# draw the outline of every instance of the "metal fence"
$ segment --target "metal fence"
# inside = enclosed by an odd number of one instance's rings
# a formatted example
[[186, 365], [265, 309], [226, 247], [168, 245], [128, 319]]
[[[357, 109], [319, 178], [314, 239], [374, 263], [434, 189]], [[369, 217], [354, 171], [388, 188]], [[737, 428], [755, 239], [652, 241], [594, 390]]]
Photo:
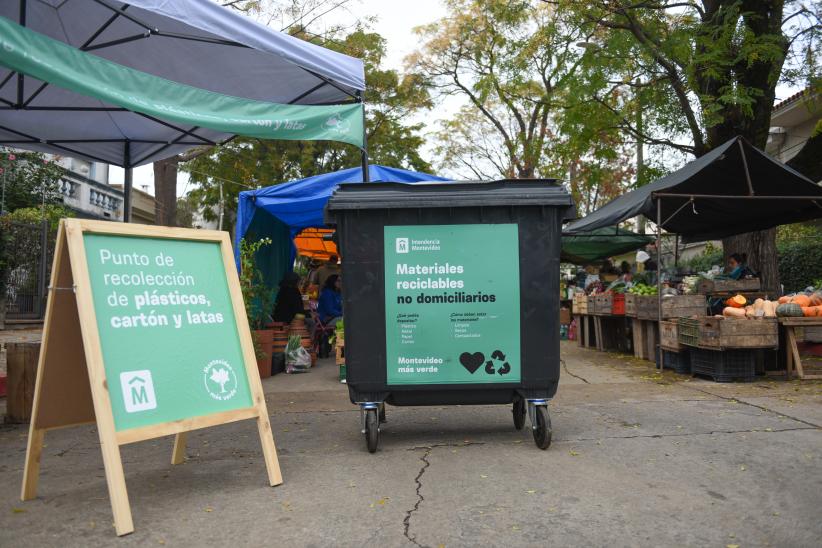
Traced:
[[17, 222], [6, 222], [1, 229], [9, 231], [5, 243], [5, 256], [7, 263], [7, 274], [4, 286], [5, 292], [6, 320], [35, 320], [44, 318], [48, 283], [57, 232], [50, 229], [48, 221], [44, 221], [39, 224], [29, 224]]

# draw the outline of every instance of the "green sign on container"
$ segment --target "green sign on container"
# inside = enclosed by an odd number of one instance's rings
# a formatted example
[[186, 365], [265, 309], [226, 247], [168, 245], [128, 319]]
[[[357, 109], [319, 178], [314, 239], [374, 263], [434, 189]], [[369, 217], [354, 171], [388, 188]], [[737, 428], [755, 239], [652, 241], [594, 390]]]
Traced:
[[86, 250], [92, 294], [115, 425], [115, 430], [119, 431], [233, 410], [253, 407], [235, 316], [228, 287], [220, 242], [180, 240], [86, 233], [83, 237]]
[[384, 233], [387, 383], [391, 385], [517, 383], [521, 380], [520, 329], [519, 252], [517, 224], [467, 225], [385, 226]]

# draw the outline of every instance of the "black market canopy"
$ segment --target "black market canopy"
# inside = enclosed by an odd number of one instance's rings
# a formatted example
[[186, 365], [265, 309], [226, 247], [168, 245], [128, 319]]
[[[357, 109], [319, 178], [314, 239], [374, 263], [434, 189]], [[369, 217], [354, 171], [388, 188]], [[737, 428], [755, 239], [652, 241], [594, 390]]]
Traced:
[[363, 62], [276, 31], [208, 0], [17, 0], [0, 2], [0, 145], [83, 158], [131, 168], [175, 155], [195, 146], [216, 145], [238, 134], [270, 139], [331, 140], [346, 142], [364, 149], [362, 94], [365, 88]]
[[563, 233], [561, 241], [561, 261], [580, 265], [594, 262], [642, 248], [653, 241], [653, 237], [634, 233], [634, 232], [616, 227], [596, 228], [590, 232], [571, 234]]
[[638, 215], [643, 215], [657, 223], [659, 207], [662, 229], [683, 235], [685, 241], [699, 241], [724, 237], [822, 217], [822, 187], [748, 143], [744, 138], [736, 137], [689, 163], [677, 171], [615, 199], [586, 217], [570, 224], [564, 229], [564, 234], [577, 234], [615, 225]]

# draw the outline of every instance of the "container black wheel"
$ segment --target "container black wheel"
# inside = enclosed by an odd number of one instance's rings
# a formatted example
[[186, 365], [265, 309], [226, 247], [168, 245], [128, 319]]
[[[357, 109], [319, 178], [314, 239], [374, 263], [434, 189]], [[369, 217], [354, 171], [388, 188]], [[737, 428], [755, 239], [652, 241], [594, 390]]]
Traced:
[[365, 435], [367, 447], [370, 453], [375, 453], [377, 449], [379, 441], [379, 425], [377, 412], [374, 408], [366, 411]]
[[514, 401], [512, 410], [514, 425], [517, 430], [521, 430], [525, 424], [526, 414], [526, 404], [524, 399], [519, 399]]
[[534, 415], [536, 424], [534, 425], [533, 432], [534, 441], [539, 448], [545, 450], [550, 446], [552, 438], [552, 431], [550, 417], [548, 411], [547, 406], [541, 405], [536, 407]]

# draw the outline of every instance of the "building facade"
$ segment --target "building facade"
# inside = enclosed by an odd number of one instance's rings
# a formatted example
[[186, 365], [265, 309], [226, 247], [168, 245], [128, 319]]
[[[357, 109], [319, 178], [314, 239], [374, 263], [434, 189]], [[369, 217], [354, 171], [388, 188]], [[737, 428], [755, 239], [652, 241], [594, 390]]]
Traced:
[[784, 163], [788, 162], [800, 152], [807, 141], [812, 137], [817, 126], [822, 118], [822, 98], [817, 94], [805, 90], [794, 95], [777, 104], [772, 111], [769, 135], [765, 151]]

